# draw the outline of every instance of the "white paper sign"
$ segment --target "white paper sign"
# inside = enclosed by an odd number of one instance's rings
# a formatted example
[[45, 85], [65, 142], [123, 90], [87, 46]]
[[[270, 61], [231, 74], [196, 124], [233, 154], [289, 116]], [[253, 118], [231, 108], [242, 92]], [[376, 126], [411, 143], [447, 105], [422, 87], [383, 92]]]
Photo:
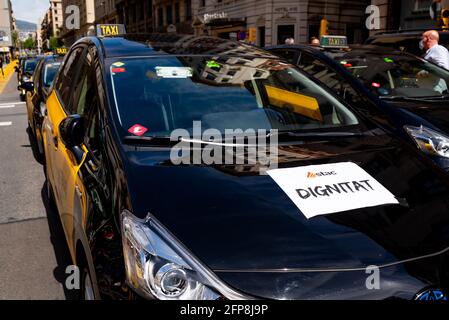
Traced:
[[282, 169], [268, 170], [268, 174], [290, 198], [308, 219], [317, 216], [367, 207], [371, 207], [388, 204], [399, 204], [395, 196], [358, 165], [351, 162], [320, 165]]
[[158, 77], [167, 78], [188, 78], [192, 77], [193, 73], [192, 69], [189, 67], [159, 67], [159, 66], [154, 69], [156, 69], [156, 73]]

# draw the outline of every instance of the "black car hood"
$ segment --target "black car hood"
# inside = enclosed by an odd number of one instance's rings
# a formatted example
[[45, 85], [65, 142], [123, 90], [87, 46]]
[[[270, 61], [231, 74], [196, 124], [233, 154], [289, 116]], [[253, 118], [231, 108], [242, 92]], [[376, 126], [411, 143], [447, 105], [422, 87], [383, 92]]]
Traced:
[[411, 112], [431, 124], [436, 128], [443, 132], [449, 133], [449, 100], [443, 100], [441, 101], [436, 100], [432, 101], [399, 101], [389, 102], [394, 106], [401, 108], [407, 112]]
[[[308, 272], [362, 269], [370, 265], [383, 266], [436, 253], [449, 247], [449, 190], [446, 176], [436, 171], [432, 164], [415, 152], [413, 148], [396, 143], [385, 136], [359, 138], [343, 138], [338, 141], [320, 142], [303, 145], [279, 147], [280, 168], [350, 161], [356, 163], [383, 185], [398, 198], [402, 199], [402, 205], [390, 205], [360, 209], [307, 219], [280, 188], [271, 177], [259, 175], [259, 171], [250, 166], [172, 166], [169, 160], [169, 151], [129, 151], [127, 168], [128, 186], [131, 195], [134, 214], [142, 217], [149, 211], [200, 260], [210, 268], [237, 286], [240, 282], [237, 278], [250, 272], [261, 272], [259, 282], [271, 272]], [[275, 284], [280, 274], [265, 283]], [[264, 296], [280, 297], [273, 293]]]

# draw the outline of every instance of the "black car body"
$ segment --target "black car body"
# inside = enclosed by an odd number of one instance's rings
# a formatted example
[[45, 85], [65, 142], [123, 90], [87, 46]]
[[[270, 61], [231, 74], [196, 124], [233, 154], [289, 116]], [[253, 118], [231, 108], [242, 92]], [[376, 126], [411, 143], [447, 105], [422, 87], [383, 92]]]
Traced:
[[[404, 51], [418, 56], [422, 56], [425, 52], [420, 48], [419, 44], [422, 39], [422, 34], [429, 29], [414, 29], [412, 30], [402, 30], [378, 33], [368, 38], [365, 42], [366, 45], [371, 45], [382, 46]], [[436, 29], [439, 33], [440, 39], [439, 44], [447, 48], [449, 47], [449, 36], [448, 32], [441, 29]]]
[[21, 88], [26, 91], [26, 103], [28, 119], [28, 128], [32, 135], [33, 141], [38, 152], [38, 158], [43, 160], [43, 154], [44, 150], [42, 140], [42, 135], [41, 131], [43, 119], [46, 113], [46, 102], [55, 76], [62, 61], [62, 57], [54, 55], [49, 55], [41, 59], [40, 59], [33, 73], [33, 81], [22, 83]]
[[[263, 88], [249, 81], [242, 85], [241, 78], [268, 79], [264, 86], [272, 91], [270, 104], [280, 105], [277, 100], [287, 99], [310, 101], [294, 92], [284, 92], [290, 84], [282, 78], [265, 78], [270, 74], [295, 75], [304, 81], [291, 84], [299, 90], [312, 87], [321, 92], [318, 103], [325, 107], [328, 96], [340, 108], [346, 108], [345, 103], [304, 73], [264, 51], [223, 39], [175, 35], [140, 36], [136, 37], [98, 38], [94, 37], [82, 39], [71, 48], [58, 74], [48, 101], [49, 114], [44, 121], [47, 149], [62, 151], [51, 160], [46, 151], [49, 192], [55, 198], [68, 197], [68, 202], [57, 202], [72, 257], [82, 271], [84, 297], [109, 299], [148, 298], [254, 299], [379, 299], [394, 298], [413, 299], [423, 289], [435, 286], [447, 291], [449, 284], [449, 181], [446, 175], [413, 148], [381, 130], [361, 113], [348, 109], [358, 124], [310, 130], [279, 131], [279, 169], [351, 162], [370, 174], [400, 200], [397, 204], [363, 208], [307, 219], [271, 177], [259, 174], [259, 164], [174, 164], [170, 156], [177, 139], [171, 142], [158, 126], [177, 118], [172, 112], [158, 114], [151, 103], [182, 108], [188, 117], [223, 126], [251, 126], [260, 112], [254, 94]], [[78, 78], [90, 72], [95, 75], [97, 91], [85, 102], [84, 116], [69, 107], [78, 97], [66, 98], [63, 84], [74, 74], [78, 76], [69, 79], [77, 93]], [[294, 116], [290, 107], [265, 109], [272, 121], [289, 122]], [[380, 269], [380, 287], [369, 289], [366, 283], [373, 265]], [[64, 108], [69, 115], [65, 120], [57, 120]], [[202, 109], [219, 112], [202, 117]], [[205, 140], [200, 143], [200, 151], [213, 140]], [[133, 123], [140, 124], [139, 130], [127, 127]], [[67, 101], [59, 110], [58, 101]], [[149, 130], [144, 136], [141, 124]], [[92, 62], [89, 69], [82, 65]], [[166, 291], [160, 292], [162, 282]]]
[[[396, 135], [415, 145], [417, 140], [413, 139], [404, 127], [407, 126], [428, 128], [438, 133], [449, 135], [449, 101], [445, 91], [440, 95], [426, 97], [426, 95], [433, 94], [431, 90], [418, 88], [415, 84], [397, 90], [385, 89], [378, 76], [381, 72], [400, 59], [425, 64], [443, 74], [449, 75], [446, 71], [433, 65], [416, 56], [389, 48], [376, 46], [353, 46], [345, 50], [326, 49], [304, 45], [268, 47], [269, 52], [275, 53], [285, 58], [318, 79], [331, 88], [350, 103]], [[370, 75], [366, 77], [360, 77], [350, 69], [360, 67], [353, 64], [356, 59], [368, 60], [374, 58], [378, 59], [379, 64], [371, 63], [369, 71]], [[428, 154], [436, 163], [445, 170], [449, 170], [449, 159], [436, 154]], [[404, 96], [413, 94], [413, 97]]]

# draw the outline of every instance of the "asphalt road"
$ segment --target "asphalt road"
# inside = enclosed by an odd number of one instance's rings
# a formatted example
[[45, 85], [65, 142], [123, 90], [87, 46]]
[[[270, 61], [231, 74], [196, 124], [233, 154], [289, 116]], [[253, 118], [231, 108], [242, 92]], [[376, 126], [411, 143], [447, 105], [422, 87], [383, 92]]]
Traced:
[[58, 215], [48, 204], [45, 191], [45, 179], [43, 167], [35, 160], [29, 137], [26, 130], [27, 124], [26, 105], [19, 102], [16, 78], [14, 74], [0, 97], [0, 232], [0, 299], [64, 299], [73, 297], [73, 293], [64, 289], [64, 285], [66, 277], [65, 270], [70, 263], [70, 258]]

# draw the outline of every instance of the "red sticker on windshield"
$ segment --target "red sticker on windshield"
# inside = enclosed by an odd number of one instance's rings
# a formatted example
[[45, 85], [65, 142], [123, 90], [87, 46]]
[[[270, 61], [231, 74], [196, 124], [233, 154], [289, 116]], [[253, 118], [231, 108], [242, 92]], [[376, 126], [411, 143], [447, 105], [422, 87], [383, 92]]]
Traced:
[[126, 72], [126, 69], [124, 68], [112, 68], [112, 72], [115, 73], [122, 73]]
[[128, 132], [137, 136], [141, 136], [145, 134], [148, 130], [148, 129], [143, 126], [137, 124], [128, 129]]

